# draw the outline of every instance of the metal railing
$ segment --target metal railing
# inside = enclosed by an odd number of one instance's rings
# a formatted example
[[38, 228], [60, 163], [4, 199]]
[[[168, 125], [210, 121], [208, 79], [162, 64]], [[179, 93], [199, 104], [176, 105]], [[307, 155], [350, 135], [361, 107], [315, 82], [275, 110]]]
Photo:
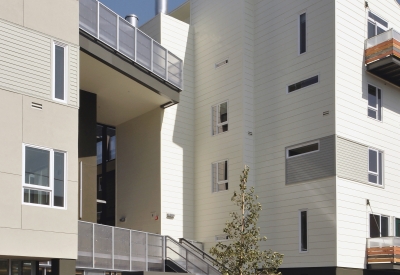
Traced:
[[193, 251], [181, 245], [180, 243], [168, 236], [165, 237], [166, 260], [170, 260], [189, 273], [195, 274], [208, 275], [220, 275], [221, 273], [210, 263], [204, 259], [200, 257]]
[[365, 49], [368, 49], [380, 44], [386, 41], [393, 39], [400, 41], [400, 33], [396, 31], [393, 29], [389, 29], [389, 30], [380, 34], [370, 38], [365, 41]]
[[110, 47], [118, 51], [118, 52], [169, 83], [181, 89], [183, 84], [182, 78], [183, 64], [182, 60], [155, 41], [104, 5], [96, 0], [80, 0], [79, 11], [79, 23], [80, 29], [84, 31]]
[[86, 269], [112, 270], [121, 271], [164, 271], [165, 247], [165, 237], [160, 235], [103, 225], [80, 221], [78, 223], [78, 251], [77, 268]]

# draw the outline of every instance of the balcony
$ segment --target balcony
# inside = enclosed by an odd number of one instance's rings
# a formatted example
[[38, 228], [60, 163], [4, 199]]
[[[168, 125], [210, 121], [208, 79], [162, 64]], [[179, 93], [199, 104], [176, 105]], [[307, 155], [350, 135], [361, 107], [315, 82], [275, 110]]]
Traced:
[[143, 69], [156, 76], [171, 85], [181, 90], [182, 88], [182, 73], [183, 65], [182, 60], [141, 31], [133, 26], [104, 5], [96, 0], [80, 0], [79, 15], [79, 25], [81, 30], [113, 49], [119, 54], [132, 61]]
[[395, 85], [400, 86], [400, 33], [392, 29], [387, 31], [376, 36], [370, 38], [366, 40], [365, 45], [365, 62], [367, 71]]
[[400, 269], [400, 237], [382, 237], [378, 238], [371, 238], [367, 239], [367, 257], [368, 269], [376, 269], [385, 270], [396, 269]]

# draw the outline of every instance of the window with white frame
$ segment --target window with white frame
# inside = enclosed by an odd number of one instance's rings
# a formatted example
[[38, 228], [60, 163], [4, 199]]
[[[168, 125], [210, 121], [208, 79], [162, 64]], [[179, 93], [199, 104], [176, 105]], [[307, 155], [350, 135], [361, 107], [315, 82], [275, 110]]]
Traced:
[[307, 218], [307, 210], [300, 210], [299, 213], [299, 251], [302, 252], [307, 252], [308, 250], [308, 237]]
[[388, 30], [388, 22], [370, 11], [368, 11], [368, 38], [378, 35]]
[[396, 237], [400, 237], [400, 218], [394, 217], [394, 236]]
[[68, 88], [67, 81], [68, 83], [67, 72], [68, 48], [66, 44], [54, 41], [53, 44], [53, 98], [58, 101], [67, 102], [67, 86]]
[[306, 13], [304, 13], [299, 16], [299, 54], [302, 54], [306, 52]]
[[44, 205], [56, 207], [65, 207], [66, 179], [66, 154], [67, 153], [51, 149], [28, 145], [24, 145], [24, 163], [23, 167], [24, 171], [23, 182], [23, 203]]
[[382, 166], [383, 159], [382, 161], [383, 156], [382, 152], [379, 151], [375, 149], [369, 148], [368, 170], [368, 182], [383, 186], [383, 164]]
[[382, 94], [381, 89], [378, 88], [372, 85], [368, 84], [368, 116], [372, 118], [376, 119], [380, 121], [382, 120]]
[[386, 216], [378, 214], [370, 214], [369, 217], [369, 232], [370, 238], [379, 237], [385, 237], [389, 236], [389, 216]]
[[228, 131], [228, 102], [223, 102], [212, 107], [212, 135], [215, 135]]
[[213, 186], [212, 188], [213, 192], [217, 192], [221, 191], [228, 190], [228, 162], [229, 161], [226, 160], [218, 162], [212, 164], [212, 168]]

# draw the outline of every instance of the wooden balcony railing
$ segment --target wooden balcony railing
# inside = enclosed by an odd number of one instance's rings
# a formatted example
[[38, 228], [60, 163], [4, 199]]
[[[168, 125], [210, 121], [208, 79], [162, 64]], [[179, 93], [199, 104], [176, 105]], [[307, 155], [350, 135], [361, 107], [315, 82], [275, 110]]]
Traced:
[[373, 238], [367, 239], [367, 260], [368, 264], [389, 263], [400, 263], [400, 237], [383, 237], [379, 238]]

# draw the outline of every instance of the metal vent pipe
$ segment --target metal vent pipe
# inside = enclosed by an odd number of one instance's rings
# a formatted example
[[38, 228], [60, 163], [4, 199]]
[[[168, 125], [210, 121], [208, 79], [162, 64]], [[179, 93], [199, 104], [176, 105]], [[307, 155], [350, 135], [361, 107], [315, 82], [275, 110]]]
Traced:
[[156, 0], [156, 4], [155, 11], [156, 15], [161, 14], [159, 13], [167, 14], [168, 1], [166, 0]]
[[135, 27], [137, 28], [138, 27], [138, 23], [139, 19], [138, 16], [137, 16], [134, 14], [130, 14], [126, 16], [125, 15], [125, 20], [127, 21]]

